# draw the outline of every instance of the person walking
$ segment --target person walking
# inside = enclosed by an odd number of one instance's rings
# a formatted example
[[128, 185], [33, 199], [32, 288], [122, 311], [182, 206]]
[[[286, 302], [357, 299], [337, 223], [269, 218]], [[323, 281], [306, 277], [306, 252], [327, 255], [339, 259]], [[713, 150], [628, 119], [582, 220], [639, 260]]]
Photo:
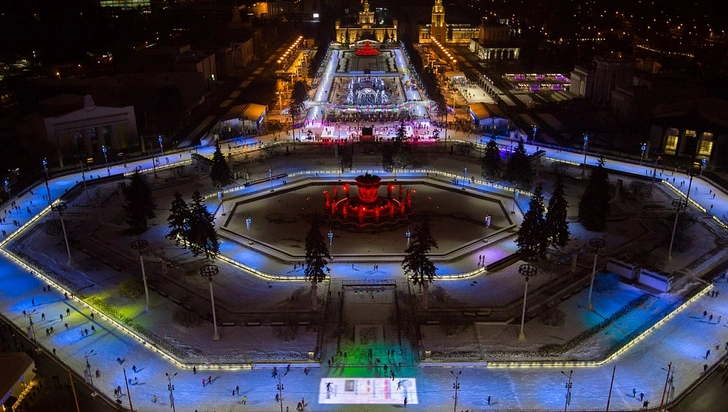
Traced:
[[642, 391], [640, 394], [640, 401], [643, 401], [644, 399], [644, 394]]
[[407, 406], [407, 404], [408, 400], [406, 396], [404, 399], [403, 405], [404, 403], [404, 408], [408, 407]]
[[197, 371], [196, 366], [193, 366], [193, 375], [196, 375]]
[[710, 355], [711, 354], [711, 350], [709, 348], [706, 352], [705, 358], [707, 359]]
[[[633, 398], [637, 397], [636, 396], [636, 388], [633, 388]], [[728, 347], [728, 341], [727, 343], [727, 349]]]
[[243, 405], [246, 405], [247, 403], [247, 396], [243, 396], [242, 401]]
[[239, 394], [239, 385], [236, 385], [235, 391], [238, 396]]
[[67, 308], [66, 311], [67, 316], [70, 316], [70, 308]]
[[44, 321], [45, 319], [45, 315], [43, 312], [41, 315], [41, 320]]

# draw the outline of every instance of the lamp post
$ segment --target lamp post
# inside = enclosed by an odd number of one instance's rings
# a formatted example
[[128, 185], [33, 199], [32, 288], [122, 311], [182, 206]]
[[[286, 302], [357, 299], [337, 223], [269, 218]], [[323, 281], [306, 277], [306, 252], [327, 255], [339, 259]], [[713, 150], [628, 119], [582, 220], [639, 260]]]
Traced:
[[45, 183], [47, 194], [48, 206], [52, 205], [52, 202], [50, 190], [48, 182], [49, 180], [49, 176], [48, 163], [46, 158], [45, 157], [42, 161], [43, 168], [46, 176]]
[[584, 158], [582, 168], [582, 175], [585, 174], [586, 165], [587, 159], [587, 154], [588, 142], [589, 138], [588, 134], [584, 134], [583, 139], [583, 152]]
[[270, 188], [270, 192], [273, 192], [273, 181], [272, 168], [269, 168], [269, 176]]
[[515, 189], [514, 192], [512, 203], [512, 209], [511, 214], [515, 214], [515, 204], [518, 198], [519, 194], [519, 193], [518, 189]]
[[411, 233], [409, 229], [407, 229], [405, 233], [405, 235], [407, 239], [407, 248], [409, 248], [410, 244], [411, 237]]
[[465, 186], [467, 178], [467, 174], [468, 170], [467, 167], [464, 167], [463, 169], [464, 179], [463, 177], [463, 182], [462, 186], [464, 190]]
[[93, 349], [92, 350], [85, 352], [84, 359], [85, 357], [86, 365], [86, 370], [90, 380], [90, 382], [92, 386], [92, 397], [96, 397], [95, 389], [93, 381], [93, 375], [91, 371], [91, 366], [88, 359], [92, 356], [95, 356], [96, 354]]
[[282, 381], [282, 378], [287, 375], [288, 371], [286, 371], [283, 375], [283, 376], [278, 375], [278, 381], [277, 385], [278, 395], [278, 400], [280, 404], [280, 411], [283, 412], [283, 396], [282, 394], [284, 390], [284, 385]]
[[214, 331], [213, 340], [218, 340], [220, 339], [217, 328], [215, 307], [213, 290], [212, 279], [215, 276], [219, 273], [219, 268], [215, 265], [209, 264], [201, 267], [200, 270], [200, 275], [207, 278], [209, 282], [211, 301], [213, 320]]
[[644, 156], [647, 148], [647, 143], [641, 143], [641, 144], [640, 148], [641, 152], [640, 158], [639, 165], [642, 165], [643, 163]]
[[588, 295], [587, 310], [592, 310], [592, 294], [595, 277], [595, 273], [599, 251], [602, 247], [603, 249], [606, 245], [606, 241], [601, 238], [593, 238], [589, 240], [589, 247], [594, 251], [595, 255], [594, 254], [593, 268], [589, 290]]
[[332, 261], [333, 259], [333, 241], [334, 233], [331, 231], [333, 230], [329, 230], [327, 235], [329, 240], [329, 245], [330, 249], [329, 252], [332, 257]]
[[674, 371], [673, 372], [672, 362], [670, 362], [667, 369], [661, 368], [662, 370], [666, 370], [667, 373], [660, 405], [658, 411], [661, 412], [663, 411], [663, 407], [669, 400], [670, 389], [671, 389]]
[[533, 135], [532, 142], [536, 143], [537, 127], [536, 125], [533, 125], [532, 130], [533, 128]]
[[68, 265], [72, 264], [72, 260], [70, 250], [67, 234], [64, 223], [62, 211], [67, 207], [65, 203], [61, 203], [56, 206], [51, 207], [52, 211], [59, 213], [60, 219], [61, 224], [67, 251], [68, 259]]
[[703, 157], [701, 160], [700, 169], [700, 176], [702, 176], [702, 172], [703, 173], [707, 166], [707, 158]]
[[527, 300], [528, 284], [529, 278], [533, 276], [537, 275], [538, 269], [535, 265], [527, 263], [519, 266], [518, 272], [525, 278], [525, 284], [523, 306], [522, 310], [521, 325], [519, 336], [519, 340], [525, 340], [524, 328], [525, 322]]
[[105, 146], [102, 146], [102, 152], [104, 156], [105, 160], [105, 165], [108, 166], [107, 149]]
[[168, 387], [170, 402], [170, 406], [173, 410], [173, 412], [175, 412], [176, 411], [174, 401], [174, 383], [173, 385], [172, 380], [177, 374], [178, 373], [174, 373], [171, 377], [169, 373], [165, 373], [168, 379]]
[[4, 180], [4, 184], [5, 190], [8, 195], [9, 199], [10, 197], [10, 183], [8, 178], [6, 177]]
[[565, 412], [567, 411], [567, 407], [570, 405], [571, 399], [572, 378], [573, 370], [570, 370], [569, 374], [567, 376], [565, 372], [561, 371], [563, 375], [568, 377], [568, 380], [565, 386], [566, 390], [565, 408], [564, 409]]
[[129, 385], [125, 368], [122, 368], [123, 372], [125, 385], [127, 390], [127, 394], [130, 406], [130, 411], [133, 412], [133, 408], [131, 396], [129, 388]]
[[486, 215], [485, 217], [485, 221], [486, 229], [484, 235], [485, 235], [485, 239], [484, 239], [486, 243], [488, 242], [487, 233], [487, 229], [490, 227], [492, 219], [491, 215]]
[[141, 269], [144, 285], [146, 301], [146, 307], [145, 312], [149, 310], [149, 295], [144, 263], [143, 256], [143, 252], [148, 246], [148, 241], [141, 239], [136, 239], [131, 244], [131, 249], [138, 251], [140, 260]]
[[671, 237], [668, 253], [668, 260], [672, 260], [672, 254], [671, 256], [675, 236], [677, 227], [678, 217], [680, 214], [681, 210], [686, 208], [687, 204], [686, 200], [680, 199], [676, 199], [672, 201], [672, 205], [676, 207], [675, 217]]
[[163, 138], [161, 135], [158, 137], [158, 141], [160, 146], [160, 151], [163, 156], [164, 152], [163, 143]]
[[453, 384], [454, 394], [454, 407], [453, 412], [457, 412], [458, 394], [460, 388], [459, 377], [460, 376], [462, 371], [458, 371], [457, 373], [450, 371], [453, 376], [454, 376], [455, 380]]
[[249, 244], [251, 245], [253, 244], [252, 233], [251, 224], [252, 226], [252, 219], [249, 217], [248, 217], [245, 222], [246, 222], [246, 225], [249, 232]]
[[28, 318], [29, 320], [29, 325], [36, 348], [38, 348], [38, 345], [36, 336], [34, 328], [33, 316], [37, 314], [37, 310], [36, 309], [32, 309], [32, 310], [24, 312], [24, 316]]

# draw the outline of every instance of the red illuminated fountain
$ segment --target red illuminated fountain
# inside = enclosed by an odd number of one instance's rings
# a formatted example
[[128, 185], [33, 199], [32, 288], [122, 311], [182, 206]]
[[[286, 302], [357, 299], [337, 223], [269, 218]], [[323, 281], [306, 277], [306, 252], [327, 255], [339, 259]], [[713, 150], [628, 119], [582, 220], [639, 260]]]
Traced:
[[411, 196], [414, 190], [405, 190], [403, 186], [399, 185], [398, 199], [393, 198], [394, 184], [387, 185], [387, 197], [378, 196], [378, 190], [381, 185], [381, 177], [368, 174], [358, 176], [355, 180], [358, 192], [358, 196], [354, 198], [349, 197], [350, 187], [349, 183], [343, 184], [344, 198], [338, 199], [338, 186], [333, 187], [333, 198], [328, 190], [324, 191], [326, 199], [326, 212], [332, 222], [354, 225], [358, 227], [376, 227], [394, 224], [407, 220], [411, 210]]
[[364, 45], [364, 47], [355, 51], [355, 55], [360, 56], [376, 56], [380, 54], [379, 50], [373, 49], [371, 47], [368, 43]]

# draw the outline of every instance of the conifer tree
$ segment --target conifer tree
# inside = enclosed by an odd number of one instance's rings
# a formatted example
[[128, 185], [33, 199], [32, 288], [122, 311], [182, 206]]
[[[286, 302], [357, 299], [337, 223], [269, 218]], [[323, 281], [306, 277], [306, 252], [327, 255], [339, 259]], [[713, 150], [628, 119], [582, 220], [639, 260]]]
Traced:
[[221, 151], [219, 143], [216, 143], [216, 149], [213, 156], [210, 174], [211, 179], [214, 186], [219, 189], [226, 185], [232, 181], [232, 175], [226, 161], [224, 156]]
[[122, 191], [125, 198], [125, 203], [123, 207], [126, 215], [126, 221], [134, 230], [142, 231], [147, 228], [147, 220], [155, 217], [156, 215], [154, 211], [156, 207], [152, 194], [151, 188], [147, 180], [147, 176], [137, 171], [131, 176], [130, 182]]
[[500, 173], [500, 166], [501, 164], [500, 153], [494, 136], [492, 136], [486, 146], [482, 163], [482, 176], [490, 180], [491, 181], [496, 179]]
[[204, 254], [207, 259], [215, 259], [219, 253], [219, 242], [214, 223], [214, 217], [212, 213], [208, 211], [200, 192], [196, 190], [193, 194], [190, 206], [189, 232], [188, 239], [193, 256], [197, 256]]
[[326, 266], [331, 258], [324, 236], [321, 232], [321, 216], [317, 213], [315, 213], [312, 220], [310, 229], [306, 236], [305, 241], [306, 253], [305, 262], [306, 266], [304, 272], [306, 279], [311, 282], [312, 297], [311, 295], [313, 310], [318, 310], [317, 295], [317, 284], [323, 282], [326, 276], [325, 271]]
[[168, 223], [168, 227], [170, 230], [166, 236], [166, 238], [174, 241], [177, 246], [180, 242], [184, 245], [188, 238], [190, 214], [190, 209], [179, 191], [175, 191], [170, 210], [170, 214], [167, 219]]
[[506, 179], [522, 189], [526, 190], [530, 189], [533, 179], [533, 172], [529, 156], [527, 154], [522, 140], [520, 140], [516, 149], [511, 155], [510, 159], [508, 161], [506, 171]]
[[549, 240], [552, 245], [560, 247], [566, 246], [569, 240], [570, 236], [569, 226], [567, 220], [568, 204], [565, 198], [564, 187], [561, 175], [558, 175], [556, 180], [551, 198], [550, 198], [545, 220], [546, 231]]
[[409, 276], [412, 283], [420, 287], [423, 292], [423, 309], [427, 311], [428, 305], [428, 296], [429, 284], [435, 280], [437, 269], [430, 259], [429, 254], [432, 248], [439, 248], [437, 243], [431, 234], [429, 225], [426, 218], [420, 225], [416, 226], [412, 235], [410, 245], [405, 251], [406, 256], [403, 258], [402, 266], [405, 276]]
[[538, 184], [535, 189], [529, 203], [529, 209], [524, 215], [523, 221], [518, 231], [516, 242], [518, 246], [518, 251], [522, 259], [529, 260], [545, 256], [545, 250], [548, 245], [547, 234], [545, 230], [544, 211], [544, 201], [542, 193], [542, 185]]
[[600, 159], [597, 167], [592, 170], [585, 190], [580, 200], [578, 213], [580, 221], [587, 230], [594, 231], [602, 231], [606, 228], [606, 224], [610, 209], [609, 201], [610, 201], [608, 174], [604, 166], [604, 160]]

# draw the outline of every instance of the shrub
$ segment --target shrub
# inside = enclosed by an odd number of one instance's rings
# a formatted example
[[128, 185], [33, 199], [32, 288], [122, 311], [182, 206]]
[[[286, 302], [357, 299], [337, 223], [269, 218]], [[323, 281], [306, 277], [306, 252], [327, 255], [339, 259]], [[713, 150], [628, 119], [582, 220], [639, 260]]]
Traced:
[[546, 325], [551, 326], [562, 326], [564, 322], [565, 318], [565, 313], [560, 309], [556, 308], [552, 308], [544, 313], [541, 317], [542, 322]]
[[615, 290], [618, 286], [620, 282], [619, 275], [612, 273], [607, 273], [596, 276], [594, 283], [594, 291], [600, 293], [608, 293]]
[[129, 299], [135, 299], [140, 297], [144, 293], [143, 287], [141, 283], [134, 279], [126, 279], [119, 285], [119, 289], [122, 296]]

